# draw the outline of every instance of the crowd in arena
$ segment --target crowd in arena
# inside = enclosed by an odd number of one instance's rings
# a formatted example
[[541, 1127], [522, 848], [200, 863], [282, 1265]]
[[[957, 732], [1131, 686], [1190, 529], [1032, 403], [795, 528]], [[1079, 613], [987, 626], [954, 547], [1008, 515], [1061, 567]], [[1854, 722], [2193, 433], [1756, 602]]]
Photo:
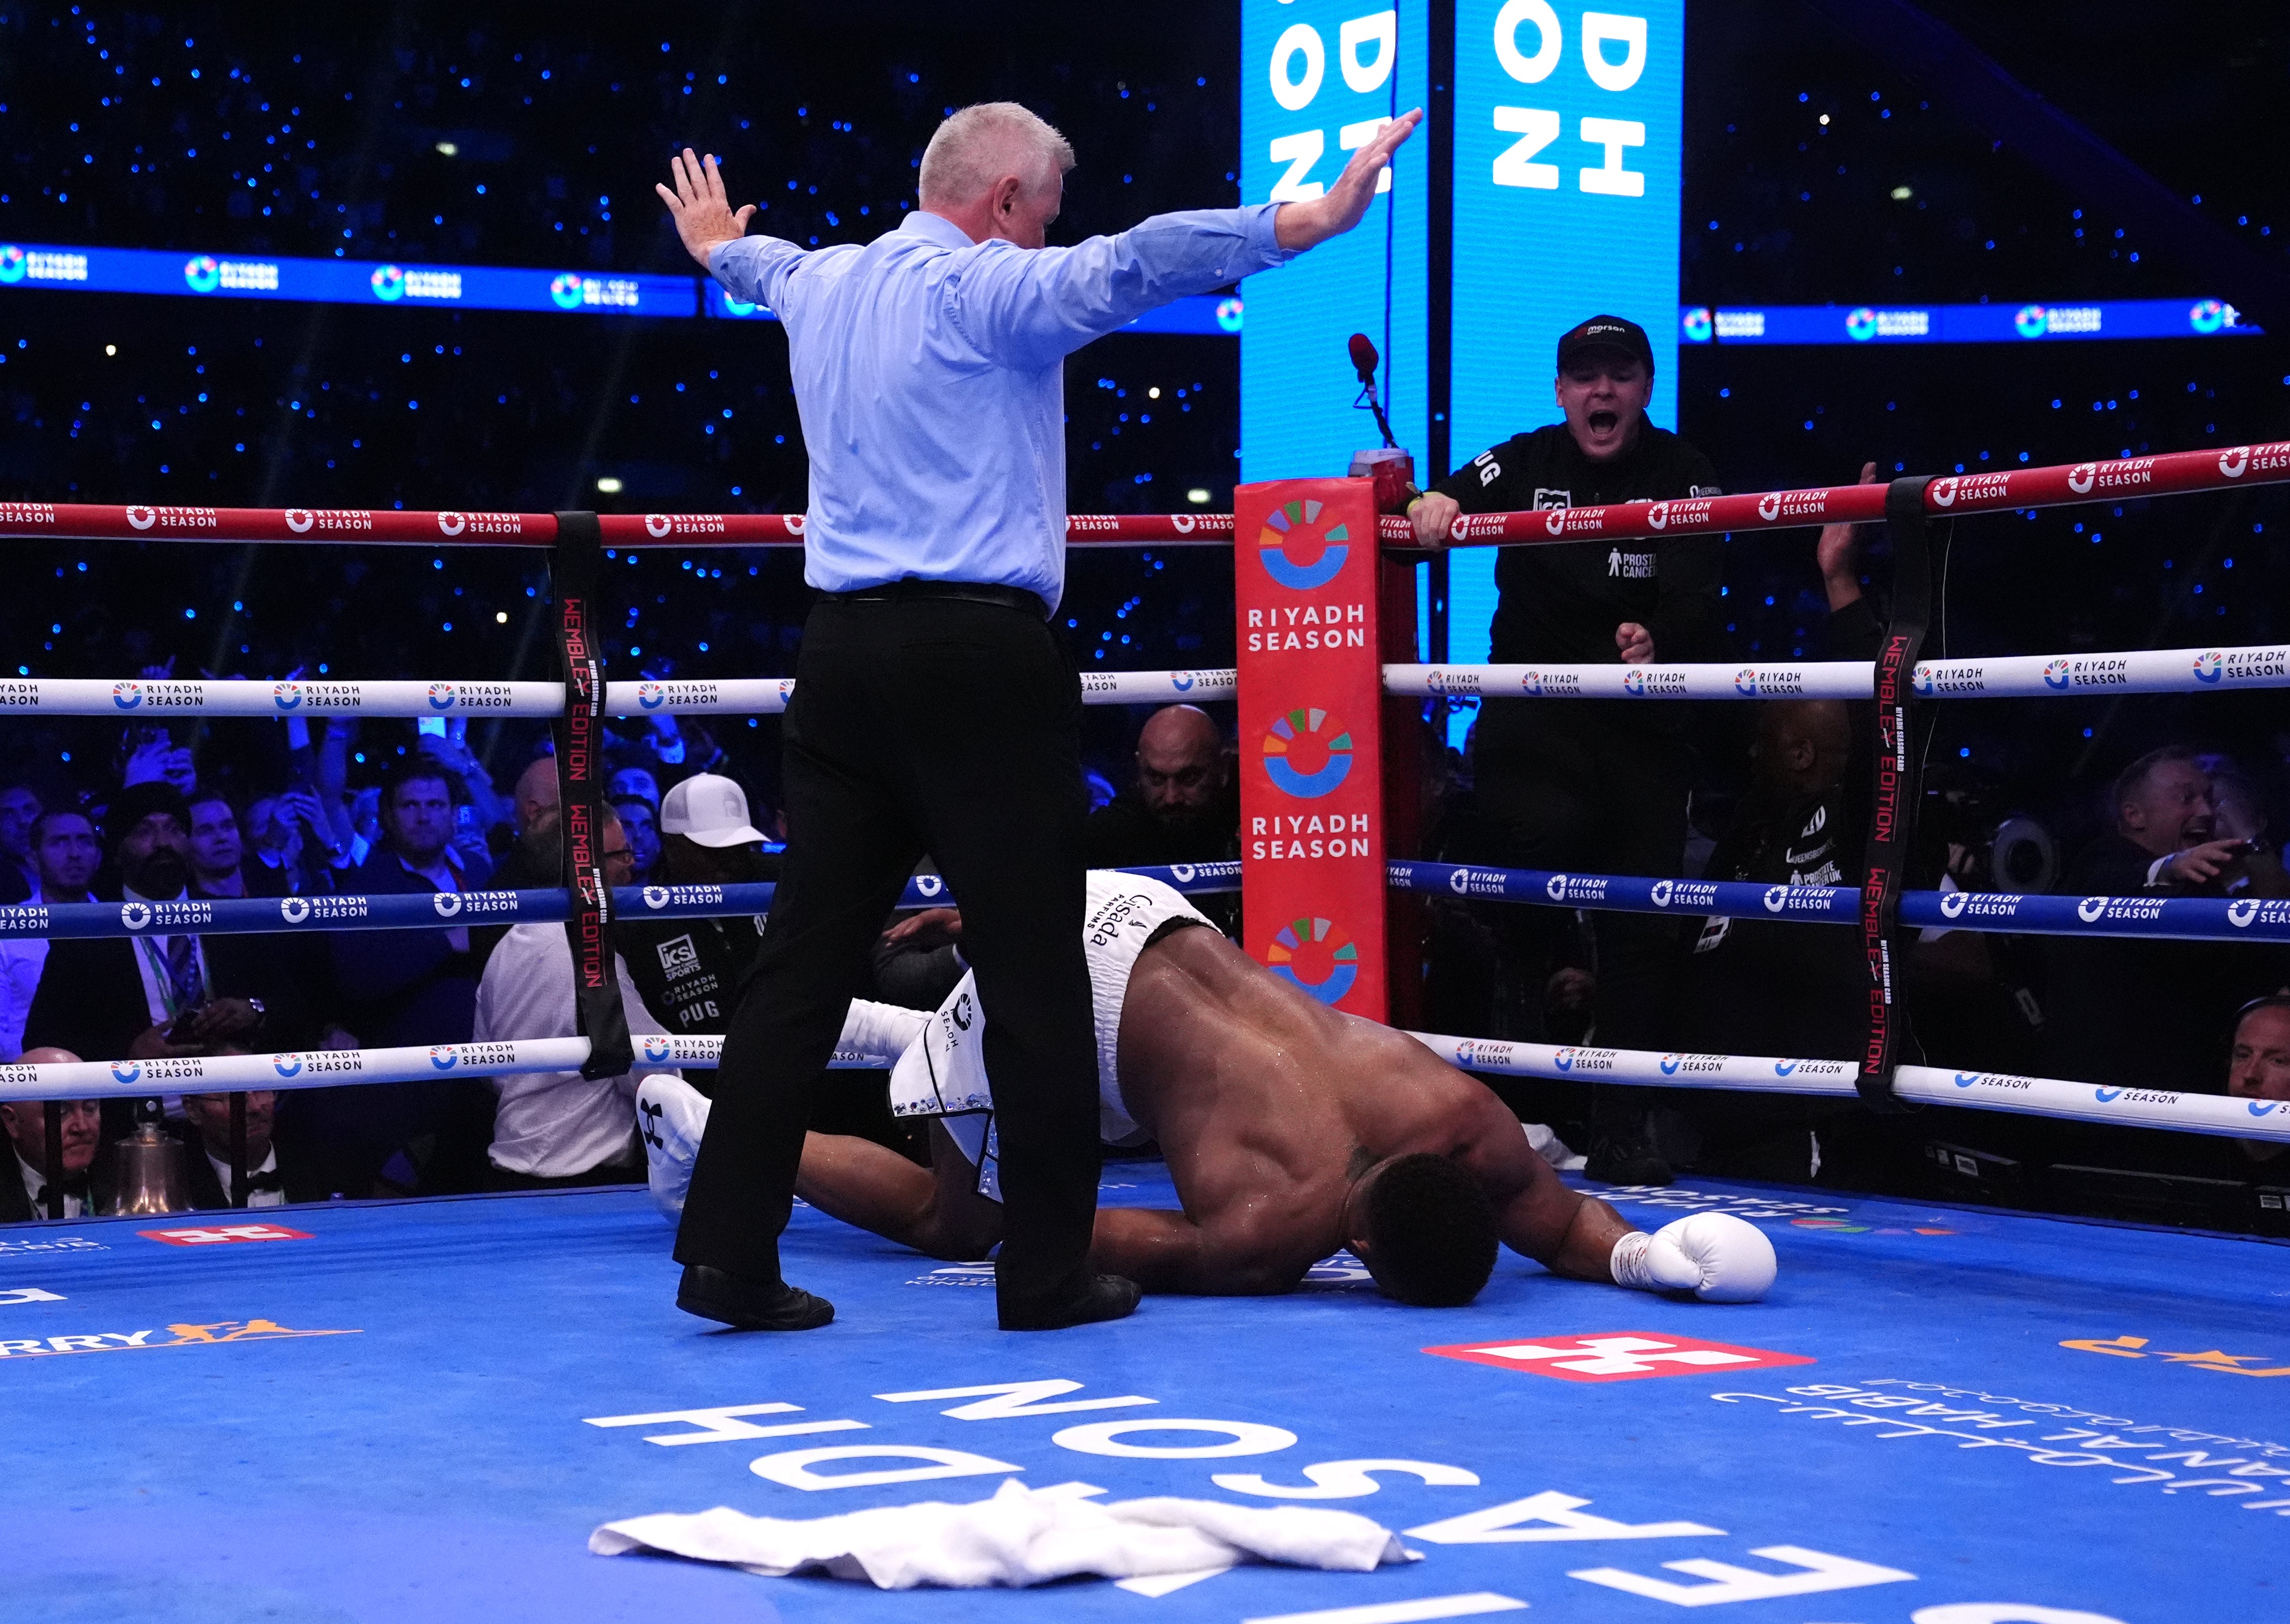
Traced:
[[[861, 83], [806, 36], [804, 91], [779, 84], [753, 43], [685, 40], [589, 51], [565, 35], [384, 56], [371, 82], [265, 40], [4, 8], [7, 127], [22, 180], [0, 216], [24, 240], [667, 269], [677, 252], [638, 194], [664, 139], [720, 128], [728, 167], [771, 202], [759, 228], [829, 243], [870, 236], [911, 199], [913, 159], [949, 96], [991, 93], [996, 72], [941, 50]], [[116, 301], [44, 290], [0, 337], [5, 495], [35, 499], [539, 509], [599, 503], [603, 475], [637, 508], [800, 509], [804, 454], [776, 329], [720, 335], [637, 324], [536, 342], [535, 317]], [[526, 889], [561, 883], [556, 767], [539, 726], [309, 720], [117, 724], [0, 719], [0, 904]], [[2067, 893], [2281, 899], [2290, 738], [2262, 695], [1938, 706], [1912, 887]], [[545, 571], [506, 556], [22, 543], [0, 627], [17, 676], [547, 676]], [[1945, 296], [2003, 276], [2090, 297], [2178, 291], [2140, 247], [2015, 172], [2011, 236], [1921, 178], [1957, 163], [1965, 135], [1894, 84], [1799, 88], [1784, 57], [1690, 116], [1749, 180], [1696, 172], [1685, 275], [1702, 297], [1822, 298], [1846, 283]], [[75, 941], [0, 939], [0, 1061], [437, 1044], [574, 1030], [562, 930], [475, 926]], [[1683, 359], [1684, 424], [1729, 491], [1885, 477], [2269, 437], [2289, 386], [2183, 347], [2048, 348], [2041, 379], [1989, 357], [1706, 350]], [[1868, 729], [1842, 704], [1684, 707], [1661, 739], [1624, 738], [1605, 783], [1661, 757], [1661, 828], [1617, 800], [1557, 808], [1556, 844], [1519, 837], [1519, 780], [1568, 781], [1573, 740], [1498, 739], [1437, 704], [1424, 717], [1425, 857], [1800, 884], [1858, 884]], [[1427, 924], [1426, 1026], [1472, 1036], [1760, 1054], [1850, 1055], [1856, 1043], [1861, 964], [1848, 929], [1710, 918], [1673, 929], [1610, 915], [1441, 900]], [[1907, 998], [1923, 1057], [1937, 1065], [2272, 1100], [2290, 1098], [2290, 964], [2272, 948], [1932, 931], [1909, 950]], [[643, 1178], [629, 1079], [569, 1074], [250, 1096], [244, 1190], [234, 1190], [227, 1106], [196, 1093], [166, 1103], [203, 1206]], [[2280, 495], [2250, 491], [2198, 504], [2116, 504], [1967, 525], [1937, 640], [1950, 653], [2268, 643], [2285, 635]], [[1692, 1170], [1927, 1189], [1934, 1168], [1999, 1200], [2131, 1199], [2097, 1172], [2238, 1188], [2270, 1181], [2257, 1148], [1945, 1112], [1904, 1124], [1802, 1102], [1683, 1096], [1643, 1100], [1629, 1134], [1647, 1177]], [[1076, 511], [1227, 506], [1233, 484], [1237, 364], [1229, 340], [1120, 337], [1074, 362], [1067, 393]], [[606, 852], [615, 884], [718, 884], [772, 876], [779, 730], [770, 718], [661, 716], [615, 726]], [[1065, 231], [1117, 228], [1151, 210], [1229, 200], [1232, 90], [1172, 31], [1129, 80], [1074, 71], [1049, 108], [1084, 151]], [[613, 676], [790, 675], [805, 601], [793, 556], [701, 551], [610, 561]], [[1229, 706], [1090, 715], [1090, 860], [1104, 867], [1237, 856], [1239, 746]], [[1868, 658], [1888, 576], [1880, 539], [1846, 532], [1736, 542], [1707, 574], [1685, 658]], [[1233, 656], [1223, 555], [1143, 550], [1077, 558], [1061, 621], [1085, 667], [1221, 667]], [[682, 1034], [722, 1031], [762, 922], [740, 917], [621, 931], [633, 1026]], [[929, 1008], [960, 950], [949, 920], [886, 921], [877, 990]], [[62, 1112], [66, 1212], [99, 1211], [124, 1106]], [[0, 1218], [45, 1210], [45, 1112], [6, 1105], [20, 1179], [0, 1173]], [[1518, 1108], [1588, 1142], [1600, 1132], [1589, 1101], [1556, 1085], [1503, 1084]], [[889, 1143], [901, 1136], [857, 1081], [832, 1108]], [[1851, 196], [1856, 228], [1809, 230], [1817, 190]], [[1203, 901], [1236, 934], [1237, 901]]]

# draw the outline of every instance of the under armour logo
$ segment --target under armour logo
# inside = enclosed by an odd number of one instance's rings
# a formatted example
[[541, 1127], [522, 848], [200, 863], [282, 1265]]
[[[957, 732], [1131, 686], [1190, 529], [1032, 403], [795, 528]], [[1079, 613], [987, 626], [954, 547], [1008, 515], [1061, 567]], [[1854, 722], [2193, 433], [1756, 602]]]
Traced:
[[660, 1121], [665, 1111], [661, 1103], [649, 1100], [639, 1100], [639, 1109], [643, 1140], [648, 1146], [665, 1150], [667, 1142], [658, 1131]]

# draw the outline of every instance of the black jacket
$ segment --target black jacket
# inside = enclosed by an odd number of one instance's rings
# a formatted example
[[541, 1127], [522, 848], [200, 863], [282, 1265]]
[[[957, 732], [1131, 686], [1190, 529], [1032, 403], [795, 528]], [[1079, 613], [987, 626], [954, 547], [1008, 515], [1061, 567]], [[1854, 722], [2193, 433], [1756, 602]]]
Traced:
[[[232, 1205], [212, 1164], [208, 1159], [204, 1138], [194, 1129], [181, 1132], [188, 1168], [188, 1186], [192, 1206], [196, 1211], [229, 1210]], [[276, 1148], [278, 1157], [277, 1170], [287, 1203], [295, 1204], [326, 1201], [331, 1195], [323, 1175], [313, 1174], [285, 1149]]]
[[[1695, 661], [1722, 658], [1718, 639], [1721, 541], [1711, 535], [1654, 540], [1507, 547], [1499, 550], [1494, 574], [1501, 596], [1492, 628], [1492, 660], [1500, 663], [1617, 663], [1613, 628], [1631, 620], [1649, 627], [1659, 662]], [[1674, 434], [1645, 423], [1632, 448], [1613, 462], [1595, 465], [1584, 457], [1563, 422], [1515, 436], [1487, 452], [1435, 488], [1458, 500], [1466, 513], [1531, 510], [1719, 494], [1717, 473], [1706, 456]]]
[[[17, 1224], [47, 1217], [44, 1201], [35, 1210], [23, 1182], [12, 1143], [0, 1140], [0, 1224]], [[115, 1196], [115, 1161], [108, 1142], [99, 1146], [97, 1154], [88, 1171], [89, 1189], [84, 1217], [99, 1216]]]
[[[87, 1060], [124, 1060], [131, 1044], [153, 1024], [132, 940], [124, 938], [63, 940], [52, 943], [26, 1022], [24, 1047], [59, 1046]], [[252, 1041], [260, 1046], [284, 1051], [308, 1046], [311, 1034], [299, 980], [286, 970], [283, 954], [291, 949], [292, 938], [257, 934], [200, 936], [208, 972], [208, 996], [246, 997], [260, 1001], [266, 1008], [266, 1024]]]
[[[466, 1043], [471, 1040], [479, 965], [475, 954], [452, 948], [448, 929], [400, 929], [331, 932], [332, 972], [340, 1006], [336, 1016], [365, 1048]], [[434, 890], [428, 878], [410, 872], [392, 851], [378, 847], [345, 883], [345, 890], [371, 894], [428, 893]]]

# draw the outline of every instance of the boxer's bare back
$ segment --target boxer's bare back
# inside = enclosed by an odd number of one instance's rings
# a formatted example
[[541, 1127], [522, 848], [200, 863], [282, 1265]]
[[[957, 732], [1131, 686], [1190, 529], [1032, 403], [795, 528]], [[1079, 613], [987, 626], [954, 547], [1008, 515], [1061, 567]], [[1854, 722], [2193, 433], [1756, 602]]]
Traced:
[[[1125, 991], [1117, 1051], [1124, 1103], [1165, 1154], [1182, 1211], [1101, 1206], [1094, 1231], [1092, 1268], [1133, 1278], [1149, 1292], [1249, 1295], [1289, 1291], [1320, 1258], [1363, 1241], [1354, 1198], [1367, 1173], [1397, 1156], [1430, 1151], [1473, 1172], [1496, 1209], [1502, 1242], [1562, 1276], [1604, 1282], [1613, 1244], [1631, 1229], [1609, 1205], [1569, 1190], [1526, 1142], [1519, 1123], [1492, 1092], [1403, 1033], [1332, 1010], [1254, 963], [1215, 931], [1197, 926], [1171, 932], [1139, 956]], [[999, 1208], [973, 1193], [969, 1168], [942, 1128], [933, 1128], [933, 1170], [926, 1171], [869, 1141], [813, 1133], [806, 1140], [797, 1192], [823, 1211], [939, 1257], [976, 1259], [999, 1237]]]

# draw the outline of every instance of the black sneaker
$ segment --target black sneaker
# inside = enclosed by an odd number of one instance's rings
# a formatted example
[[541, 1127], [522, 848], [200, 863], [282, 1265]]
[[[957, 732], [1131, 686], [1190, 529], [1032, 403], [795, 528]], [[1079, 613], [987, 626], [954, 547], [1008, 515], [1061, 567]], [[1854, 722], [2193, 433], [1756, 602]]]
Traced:
[[690, 1265], [684, 1270], [676, 1305], [687, 1313], [742, 1330], [797, 1331], [819, 1328], [830, 1323], [835, 1316], [831, 1302], [781, 1282], [758, 1283], [706, 1266]]
[[1141, 1295], [1141, 1288], [1134, 1283], [1119, 1276], [1094, 1275], [1078, 1294], [1045, 1307], [1021, 1308], [1001, 1304], [998, 1322], [1003, 1330], [1016, 1331], [1052, 1330], [1122, 1318], [1134, 1312]]
[[1602, 1183], [1639, 1186], [1669, 1186], [1676, 1180], [1670, 1165], [1642, 1137], [1600, 1134], [1592, 1139], [1584, 1170], [1587, 1178]]

